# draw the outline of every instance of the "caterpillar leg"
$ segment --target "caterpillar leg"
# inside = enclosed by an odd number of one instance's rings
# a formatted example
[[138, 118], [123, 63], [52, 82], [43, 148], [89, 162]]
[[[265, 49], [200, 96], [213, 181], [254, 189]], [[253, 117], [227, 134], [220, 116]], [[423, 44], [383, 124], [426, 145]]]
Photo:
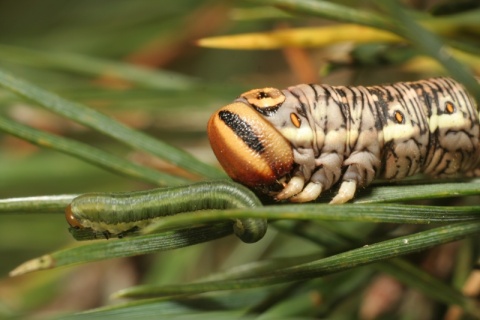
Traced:
[[312, 201], [318, 198], [320, 195], [323, 189], [322, 184], [313, 182], [310, 182], [300, 193], [296, 195], [291, 198], [290, 199], [291, 202], [307, 202]]
[[278, 200], [284, 200], [290, 198], [295, 195], [301, 192], [303, 188], [305, 183], [305, 179], [303, 176], [299, 175], [295, 175], [295, 176], [291, 178], [287, 185], [281, 192], [277, 194], [275, 198]]
[[351, 200], [354, 196], [358, 186], [366, 186], [370, 184], [375, 177], [377, 169], [380, 165], [380, 161], [372, 152], [356, 152], [351, 154], [349, 158], [343, 164], [349, 166], [343, 175], [343, 181], [336, 196], [331, 200], [330, 204], [341, 204]]
[[[316, 200], [320, 195], [322, 191], [328, 189], [337, 182], [341, 175], [341, 165], [343, 158], [339, 155], [335, 153], [328, 153], [315, 160], [315, 166], [317, 170], [311, 174], [312, 171], [309, 167], [305, 166], [300, 167], [293, 178], [289, 182], [287, 186], [277, 197], [277, 199], [288, 199], [292, 202], [307, 202]], [[306, 180], [309, 180], [308, 184], [304, 185]]]
[[330, 201], [330, 204], [341, 204], [347, 202], [353, 198], [355, 194], [357, 185], [356, 181], [343, 181], [338, 192], [334, 198]]

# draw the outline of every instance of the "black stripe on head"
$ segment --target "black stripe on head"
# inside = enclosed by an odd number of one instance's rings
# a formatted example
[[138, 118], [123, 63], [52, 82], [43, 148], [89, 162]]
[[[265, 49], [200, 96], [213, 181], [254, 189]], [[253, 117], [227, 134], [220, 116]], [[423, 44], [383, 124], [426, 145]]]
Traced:
[[263, 115], [267, 117], [270, 117], [274, 115], [278, 110], [281, 105], [282, 104], [278, 104], [273, 106], [267, 107], [263, 107], [253, 104], [251, 104], [255, 109], [257, 111]]
[[261, 142], [249, 124], [247, 123], [236, 114], [225, 110], [219, 111], [219, 117], [238, 137], [242, 139], [247, 146], [254, 151], [259, 154], [264, 153], [265, 149]]
[[280, 90], [273, 88], [266, 88], [262, 89], [255, 89], [242, 94], [240, 97], [246, 100], [246, 102], [258, 111], [258, 112], [267, 117], [273, 116], [278, 110], [285, 100], [286, 99], [284, 95]]

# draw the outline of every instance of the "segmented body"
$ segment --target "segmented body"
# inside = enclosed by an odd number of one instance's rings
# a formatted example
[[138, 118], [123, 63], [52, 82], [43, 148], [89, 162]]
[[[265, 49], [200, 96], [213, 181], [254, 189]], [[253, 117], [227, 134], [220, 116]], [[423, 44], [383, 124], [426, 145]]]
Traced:
[[[100, 237], [122, 237], [134, 233], [162, 217], [187, 212], [203, 210], [254, 207], [261, 206], [260, 202], [251, 191], [244, 187], [228, 181], [208, 181], [189, 185], [132, 192], [106, 193], [93, 193], [81, 195], [72, 200], [65, 210], [66, 220], [74, 230], [88, 229], [91, 233]], [[233, 219], [232, 229], [241, 240], [248, 243], [256, 242], [264, 236], [268, 225], [264, 219], [246, 219]]]
[[353, 198], [356, 188], [368, 186], [375, 178], [400, 179], [420, 172], [436, 177], [441, 177], [473, 171], [480, 163], [479, 122], [475, 101], [460, 84], [449, 78], [435, 78], [427, 80], [366, 87], [354, 87], [304, 84], [281, 90], [270, 88], [252, 90], [243, 94], [233, 103], [222, 108], [210, 118], [208, 129], [212, 147], [221, 164], [232, 178], [251, 187], [271, 193], [279, 200], [288, 199], [299, 202], [315, 200], [321, 193], [341, 181], [340, 188], [332, 203], [343, 203]]

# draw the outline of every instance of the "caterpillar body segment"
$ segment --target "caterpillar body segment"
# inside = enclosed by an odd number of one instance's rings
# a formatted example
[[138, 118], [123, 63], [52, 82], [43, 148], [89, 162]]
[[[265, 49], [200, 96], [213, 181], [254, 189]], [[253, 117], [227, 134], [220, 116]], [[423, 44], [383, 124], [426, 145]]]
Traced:
[[[208, 127], [208, 132], [212, 147], [221, 165], [233, 179], [248, 186], [274, 195], [276, 199], [303, 202], [315, 200], [322, 192], [339, 183], [340, 187], [331, 203], [343, 203], [353, 198], [357, 187], [367, 187], [376, 177], [391, 180], [401, 179], [421, 172], [434, 177], [443, 177], [473, 171], [480, 163], [479, 123], [476, 105], [473, 99], [460, 84], [449, 78], [435, 78], [427, 80], [366, 87], [361, 86], [355, 87], [303, 84], [280, 90], [272, 88], [256, 89], [243, 94], [231, 104], [221, 109], [211, 117]], [[241, 127], [249, 127], [251, 134], [248, 140], [257, 144], [248, 143], [233, 124], [228, 124], [220, 114], [226, 109], [231, 115], [243, 119]], [[258, 144], [268, 146], [268, 154], [254, 147]], [[283, 169], [273, 169], [266, 174], [263, 167]]]

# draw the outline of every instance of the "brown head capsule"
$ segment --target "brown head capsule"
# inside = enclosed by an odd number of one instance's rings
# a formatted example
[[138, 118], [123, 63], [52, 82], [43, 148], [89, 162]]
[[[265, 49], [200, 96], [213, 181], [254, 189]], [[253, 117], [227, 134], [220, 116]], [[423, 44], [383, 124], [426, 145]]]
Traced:
[[72, 211], [71, 204], [66, 208], [65, 212], [65, 216], [68, 223], [72, 228], [82, 228], [84, 227], [80, 222], [74, 215]]
[[293, 167], [293, 153], [291, 145], [280, 132], [276, 129], [255, 109], [243, 102], [235, 102], [218, 110], [209, 120], [207, 131], [212, 148], [217, 158], [224, 169], [231, 178], [249, 187], [257, 188], [275, 184], [277, 180], [289, 173]]

